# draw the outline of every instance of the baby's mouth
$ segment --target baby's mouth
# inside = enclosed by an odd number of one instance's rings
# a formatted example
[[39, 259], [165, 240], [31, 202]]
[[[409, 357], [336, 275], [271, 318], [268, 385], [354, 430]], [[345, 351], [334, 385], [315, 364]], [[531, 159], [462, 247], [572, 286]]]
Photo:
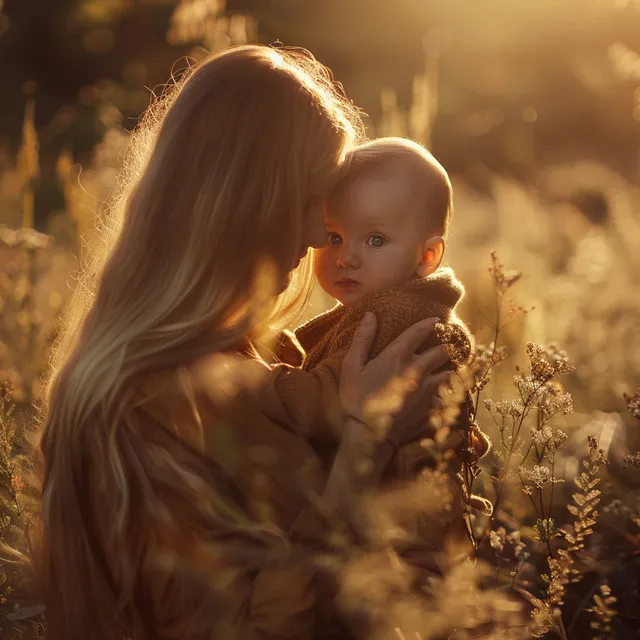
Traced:
[[360, 282], [354, 279], [348, 278], [341, 278], [334, 283], [340, 288], [344, 288], [348, 289], [351, 288], [355, 288], [362, 285]]

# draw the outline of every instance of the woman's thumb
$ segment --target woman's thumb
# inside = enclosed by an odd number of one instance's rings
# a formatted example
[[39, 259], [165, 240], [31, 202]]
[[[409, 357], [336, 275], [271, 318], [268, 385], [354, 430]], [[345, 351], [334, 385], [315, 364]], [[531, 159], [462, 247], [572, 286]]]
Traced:
[[375, 339], [377, 326], [376, 316], [371, 312], [367, 312], [356, 330], [350, 347], [345, 358], [343, 365], [343, 374], [356, 373], [360, 371], [365, 365], [369, 359], [369, 355]]

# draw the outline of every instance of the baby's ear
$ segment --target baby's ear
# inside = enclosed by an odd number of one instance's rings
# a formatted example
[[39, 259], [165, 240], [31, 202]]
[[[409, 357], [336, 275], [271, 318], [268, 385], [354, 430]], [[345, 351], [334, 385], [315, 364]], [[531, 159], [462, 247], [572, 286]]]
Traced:
[[418, 277], [423, 278], [429, 276], [439, 267], [444, 255], [445, 245], [444, 239], [440, 236], [433, 236], [426, 241], [423, 249], [421, 261], [417, 268], [416, 273]]

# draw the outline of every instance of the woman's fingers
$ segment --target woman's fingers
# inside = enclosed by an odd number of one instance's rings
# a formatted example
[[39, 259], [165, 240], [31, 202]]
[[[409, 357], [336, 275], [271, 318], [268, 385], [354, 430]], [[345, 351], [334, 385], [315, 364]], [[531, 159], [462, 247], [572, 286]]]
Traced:
[[410, 404], [407, 402], [407, 411], [411, 411], [413, 406], [421, 419], [426, 420], [431, 413], [436, 410], [442, 409], [443, 403], [438, 394], [438, 390], [440, 386], [449, 384], [453, 373], [448, 371], [427, 376], [422, 382], [419, 387], [412, 395]]
[[426, 373], [428, 375], [432, 372], [436, 371], [444, 365], [450, 362], [450, 358], [447, 347], [446, 345], [439, 345], [429, 349], [423, 353], [415, 356], [414, 359], [414, 364], [420, 372]]
[[[448, 371], [439, 377], [432, 374], [450, 361], [446, 346], [441, 345], [430, 349], [418, 355], [415, 352], [425, 341], [434, 328], [438, 320], [432, 317], [417, 323], [408, 328], [375, 358], [368, 362], [368, 358], [376, 335], [377, 323], [375, 316], [368, 312], [355, 333], [352, 343], [344, 360], [340, 385], [340, 396], [344, 410], [350, 415], [361, 416], [367, 399], [380, 390], [385, 389], [391, 384], [394, 398], [401, 396], [400, 405], [407, 405], [399, 409], [397, 420], [402, 423], [405, 416], [413, 418], [421, 411], [423, 417], [428, 404], [434, 403], [437, 385], [448, 381]], [[398, 387], [398, 379], [405, 383]]]
[[[446, 385], [450, 384], [452, 376], [455, 374], [450, 371], [446, 371], [428, 376], [423, 382], [423, 391], [428, 394], [434, 393], [442, 385]], [[439, 398], [437, 401], [440, 402]]]
[[371, 349], [376, 336], [377, 322], [376, 316], [371, 312], [367, 312], [355, 333], [352, 342], [343, 362], [343, 376], [357, 376], [359, 372], [363, 369], [368, 360]]
[[414, 324], [407, 329], [390, 344], [388, 348], [399, 348], [407, 354], [413, 354], [424, 342], [434, 329], [438, 321], [438, 318], [429, 318]]

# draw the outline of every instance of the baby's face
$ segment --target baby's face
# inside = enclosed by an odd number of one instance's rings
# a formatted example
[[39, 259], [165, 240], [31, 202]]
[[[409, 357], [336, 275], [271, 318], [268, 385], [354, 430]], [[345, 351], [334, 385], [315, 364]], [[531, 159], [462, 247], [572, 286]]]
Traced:
[[325, 291], [345, 305], [354, 304], [367, 294], [379, 289], [403, 283], [414, 277], [423, 254], [425, 238], [425, 225], [417, 209], [409, 179], [397, 174], [384, 178], [363, 177], [349, 184], [336, 200], [327, 208], [325, 219], [328, 235], [327, 245], [316, 251], [315, 270], [319, 282]]

